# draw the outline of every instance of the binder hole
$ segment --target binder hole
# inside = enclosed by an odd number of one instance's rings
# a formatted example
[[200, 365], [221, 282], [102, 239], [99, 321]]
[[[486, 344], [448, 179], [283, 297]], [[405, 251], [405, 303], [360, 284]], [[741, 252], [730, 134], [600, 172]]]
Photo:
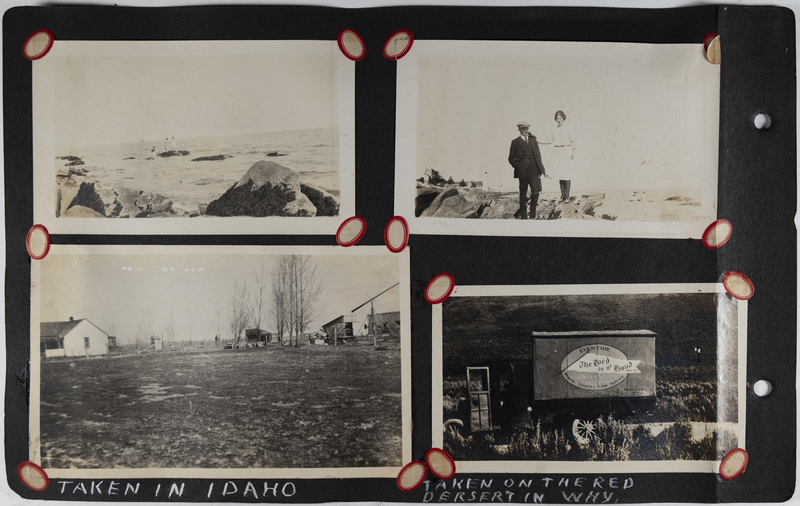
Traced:
[[771, 119], [769, 115], [764, 113], [761, 113], [755, 116], [754, 123], [756, 128], [761, 130], [765, 130], [770, 128], [771, 124]]
[[770, 394], [772, 390], [772, 386], [770, 382], [766, 380], [758, 380], [753, 387], [754, 393], [760, 397], [764, 397]]

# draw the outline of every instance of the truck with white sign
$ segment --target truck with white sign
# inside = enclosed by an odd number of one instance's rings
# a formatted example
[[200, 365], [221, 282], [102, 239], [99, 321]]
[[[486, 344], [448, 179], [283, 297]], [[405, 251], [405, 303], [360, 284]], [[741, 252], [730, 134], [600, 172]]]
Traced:
[[653, 407], [656, 399], [655, 360], [655, 333], [649, 330], [621, 330], [614, 331], [531, 332], [532, 357], [479, 364], [467, 367], [467, 385], [469, 400], [469, 432], [510, 431], [515, 428], [534, 425], [538, 422], [560, 424], [579, 442], [587, 442], [595, 432], [597, 417], [622, 416], [645, 412]]

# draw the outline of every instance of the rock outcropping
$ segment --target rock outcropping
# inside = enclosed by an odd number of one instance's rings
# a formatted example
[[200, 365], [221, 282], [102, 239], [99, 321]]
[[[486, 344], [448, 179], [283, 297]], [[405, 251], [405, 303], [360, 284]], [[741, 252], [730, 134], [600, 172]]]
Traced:
[[162, 152], [157, 154], [158, 157], [163, 157], [182, 156], [186, 156], [190, 154], [190, 152], [189, 151], [181, 150], [170, 150], [168, 151]]
[[[157, 193], [138, 191], [125, 187], [116, 189], [105, 186], [98, 182], [83, 182], [78, 186], [74, 181], [60, 186], [57, 201], [57, 216], [72, 217], [99, 217], [126, 218], [158, 216], [164, 216], [172, 213], [173, 202], [166, 197]], [[75, 189], [75, 193], [71, 200], [67, 200]]]
[[191, 160], [192, 161], [214, 161], [223, 160], [228, 158], [232, 158], [233, 157], [229, 155], [219, 154], [220, 155], [205, 156], [196, 158]]
[[[332, 216], [338, 214], [338, 204], [333, 197], [322, 189], [301, 183], [298, 174], [291, 169], [269, 161], [259, 161], [252, 166], [242, 178], [218, 199], [209, 203], [206, 214], [216, 216], [252, 216], [256, 217], [275, 216], [303, 216], [312, 217], [318, 215]], [[324, 211], [319, 213], [318, 207]]]
[[[420, 217], [481, 219], [516, 219], [520, 217], [518, 196], [517, 192], [498, 193], [452, 188], [422, 187], [417, 187], [417, 194], [415, 200], [415, 215]], [[574, 219], [614, 219], [615, 217], [605, 215], [595, 216], [595, 209], [602, 205], [606, 194], [597, 193], [570, 198], [567, 202], [540, 196], [536, 207], [535, 220], [550, 220], [563, 218]]]

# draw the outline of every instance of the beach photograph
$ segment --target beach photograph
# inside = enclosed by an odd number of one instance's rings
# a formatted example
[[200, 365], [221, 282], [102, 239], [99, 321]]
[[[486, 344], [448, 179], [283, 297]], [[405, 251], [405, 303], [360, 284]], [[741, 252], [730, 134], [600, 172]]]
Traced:
[[35, 75], [36, 125], [40, 149], [36, 149], [37, 186], [51, 194], [41, 206], [43, 214], [57, 218], [55, 222], [74, 222], [64, 218], [240, 218], [339, 218], [351, 205], [354, 186], [351, 181], [353, 149], [351, 131], [352, 62], [343, 57], [334, 41], [244, 41], [112, 42], [101, 45], [91, 42], [72, 41], [55, 43], [44, 69]]
[[[743, 306], [727, 294], [698, 285], [695, 291], [679, 288], [673, 292], [656, 287], [636, 292], [613, 286], [563, 295], [543, 287], [538, 295], [502, 295], [502, 287], [469, 287], [444, 303], [441, 312], [441, 364], [441, 377], [434, 385], [442, 447], [457, 461], [481, 463], [493, 461], [659, 463], [666, 461], [717, 462], [730, 450], [744, 446], [741, 380], [742, 372], [739, 323]], [[473, 288], [487, 288], [478, 294]]]
[[[544, 235], [624, 235], [638, 232], [695, 234], [693, 224], [700, 219], [714, 220], [716, 201], [719, 89], [719, 67], [709, 63], [702, 55], [702, 45], [484, 41], [420, 41], [409, 55], [398, 63], [397, 207], [399, 213], [413, 214], [425, 233], [516, 233], [533, 230]], [[464, 228], [445, 220], [490, 220], [494, 223], [470, 222]], [[536, 220], [536, 224], [508, 223], [516, 220]]]
[[46, 469], [90, 470], [95, 469], [298, 469], [298, 474], [344, 476], [353, 468], [355, 475], [375, 476], [397, 471], [404, 461], [408, 434], [404, 434], [401, 367], [409, 323], [406, 303], [401, 302], [401, 267], [407, 256], [373, 250], [344, 256], [339, 248], [230, 248], [209, 252], [207, 247], [181, 248], [182, 254], [158, 248], [125, 252], [123, 247], [56, 247], [41, 264], [32, 324], [34, 373], [40, 371], [32, 389], [32, 435], [39, 443], [31, 455]]

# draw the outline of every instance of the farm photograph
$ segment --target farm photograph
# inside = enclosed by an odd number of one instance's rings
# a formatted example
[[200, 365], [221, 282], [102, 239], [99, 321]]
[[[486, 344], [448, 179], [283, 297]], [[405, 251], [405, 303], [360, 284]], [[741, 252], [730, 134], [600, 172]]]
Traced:
[[339, 248], [223, 248], [224, 253], [207, 253], [201, 248], [181, 248], [186, 254], [151, 246], [146, 254], [120, 254], [121, 248], [105, 247], [104, 254], [78, 247], [55, 248], [41, 264], [39, 342], [40, 388], [32, 388], [32, 404], [38, 402], [40, 440], [41, 464], [44, 469], [175, 468], [241, 469], [246, 468], [389, 468], [403, 465], [401, 361], [401, 326], [407, 325], [408, 315], [401, 311], [400, 265], [405, 257], [378, 252], [343, 255]]
[[740, 444], [739, 382], [737, 302], [725, 293], [628, 293], [577, 295], [483, 296], [451, 297], [442, 307], [442, 397], [443, 447], [457, 461], [671, 461], [676, 460], [715, 461]]

